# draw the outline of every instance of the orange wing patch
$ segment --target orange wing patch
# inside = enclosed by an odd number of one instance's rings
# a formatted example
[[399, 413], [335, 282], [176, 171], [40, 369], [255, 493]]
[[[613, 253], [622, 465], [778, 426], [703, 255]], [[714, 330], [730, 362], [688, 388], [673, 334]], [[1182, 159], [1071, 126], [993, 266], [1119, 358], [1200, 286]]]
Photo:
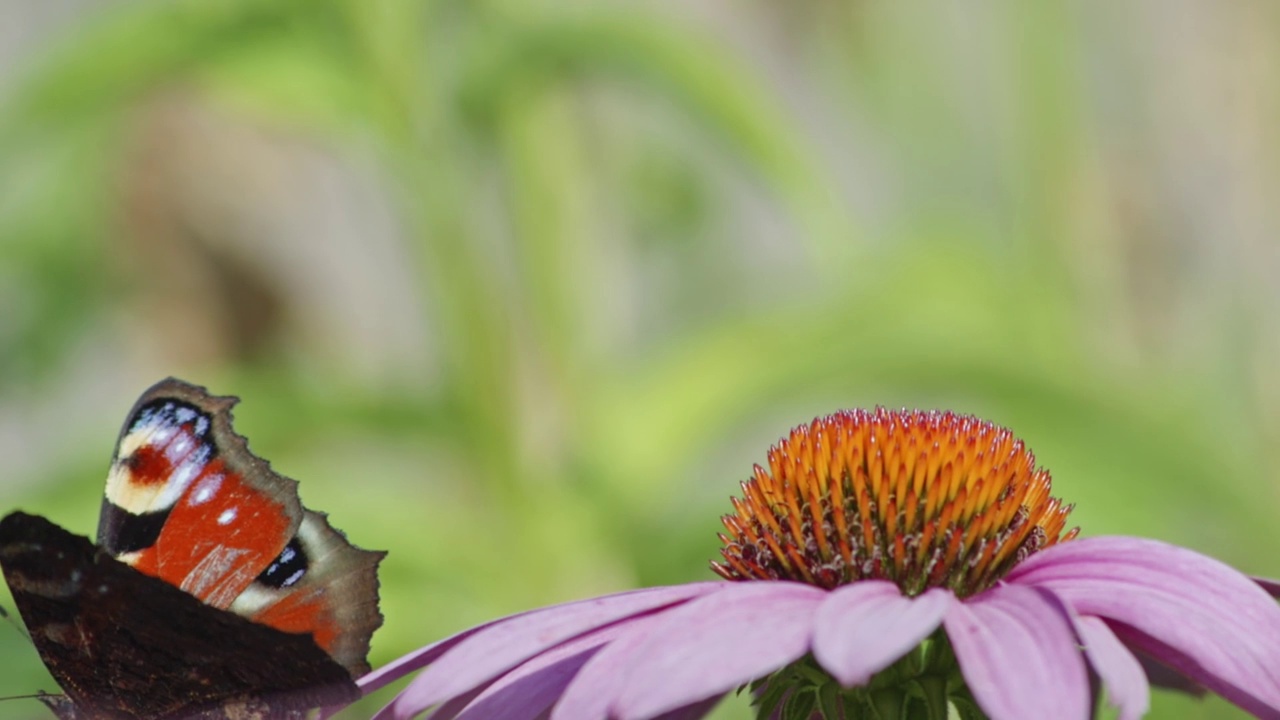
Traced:
[[282, 505], [247, 484], [237, 475], [226, 472], [222, 462], [217, 459], [195, 480], [172, 508], [155, 544], [128, 559], [137, 570], [160, 578], [219, 608], [226, 608], [281, 554], [292, 534], [292, 522]]

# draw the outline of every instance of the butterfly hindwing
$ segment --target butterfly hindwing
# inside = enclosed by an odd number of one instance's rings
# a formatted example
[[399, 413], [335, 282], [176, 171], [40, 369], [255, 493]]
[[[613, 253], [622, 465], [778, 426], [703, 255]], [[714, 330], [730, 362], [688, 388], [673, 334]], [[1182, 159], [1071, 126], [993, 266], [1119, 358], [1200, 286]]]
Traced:
[[38, 516], [15, 512], [0, 521], [0, 566], [41, 657], [75, 709], [76, 717], [168, 720], [178, 718], [289, 717], [311, 707], [347, 703], [360, 695], [349, 673], [304, 634], [287, 633], [211, 607], [162, 580], [143, 575], [77, 536]]

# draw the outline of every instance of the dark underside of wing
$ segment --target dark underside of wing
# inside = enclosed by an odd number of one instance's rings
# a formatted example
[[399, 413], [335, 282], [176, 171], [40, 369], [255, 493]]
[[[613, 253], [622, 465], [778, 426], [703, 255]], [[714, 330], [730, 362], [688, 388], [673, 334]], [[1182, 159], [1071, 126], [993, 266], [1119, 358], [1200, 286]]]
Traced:
[[94, 547], [87, 539], [68, 532], [40, 517], [14, 512], [0, 521], [0, 563], [16, 604], [45, 663], [81, 716], [97, 718], [288, 717], [308, 708], [345, 704], [360, 695], [349, 673], [317, 646], [310, 636], [286, 633], [203, 603], [182, 590], [133, 569]]

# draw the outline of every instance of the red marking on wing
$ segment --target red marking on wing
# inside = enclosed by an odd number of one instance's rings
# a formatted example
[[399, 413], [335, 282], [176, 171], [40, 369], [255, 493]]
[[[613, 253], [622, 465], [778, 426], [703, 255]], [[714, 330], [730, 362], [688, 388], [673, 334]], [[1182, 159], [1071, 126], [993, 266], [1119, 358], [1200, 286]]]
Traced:
[[125, 465], [130, 469], [130, 482], [140, 485], [163, 485], [169, 480], [173, 472], [174, 467], [165, 454], [165, 447], [151, 444], [139, 446], [125, 461]]
[[205, 467], [174, 506], [155, 544], [140, 552], [134, 567], [189, 592], [208, 604], [225, 609], [281, 552], [296, 530], [281, 504], [249, 485], [238, 475], [228, 472], [221, 459], [215, 459]]
[[333, 653], [335, 643], [340, 633], [337, 622], [323, 595], [314, 592], [306, 593], [299, 593], [288, 594], [275, 603], [250, 618], [256, 622], [268, 625], [286, 632], [297, 633], [310, 633], [317, 644], [328, 653]]

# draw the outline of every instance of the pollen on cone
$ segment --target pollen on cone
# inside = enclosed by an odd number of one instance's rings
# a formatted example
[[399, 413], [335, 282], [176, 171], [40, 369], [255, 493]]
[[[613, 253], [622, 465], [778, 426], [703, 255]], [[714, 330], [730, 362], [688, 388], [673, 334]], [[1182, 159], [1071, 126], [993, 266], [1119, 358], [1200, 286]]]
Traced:
[[1074, 538], [1079, 529], [1064, 530], [1071, 507], [1052, 497], [1049, 472], [1036, 467], [1034, 457], [1008, 430], [973, 417], [946, 412], [894, 411], [881, 409], [843, 411], [798, 427], [769, 451], [766, 468], [757, 465], [750, 480], [742, 484], [742, 499], [733, 499], [733, 513], [723, 518], [723, 562], [711, 563], [716, 572], [730, 580], [789, 579], [829, 588], [863, 579], [885, 579], [897, 583], [907, 594], [917, 594], [930, 587], [948, 587], [963, 598], [991, 586], [1021, 560], [1048, 546]]

